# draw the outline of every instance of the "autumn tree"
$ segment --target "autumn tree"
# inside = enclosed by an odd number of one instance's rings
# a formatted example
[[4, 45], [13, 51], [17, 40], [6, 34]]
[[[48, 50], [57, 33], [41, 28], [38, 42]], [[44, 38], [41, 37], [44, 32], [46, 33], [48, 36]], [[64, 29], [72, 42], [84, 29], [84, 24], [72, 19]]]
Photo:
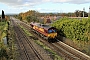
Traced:
[[19, 19], [22, 20], [26, 20], [27, 22], [36, 21], [40, 21], [36, 18], [39, 16], [39, 12], [32, 10], [30, 10], [24, 13], [20, 13], [18, 16]]

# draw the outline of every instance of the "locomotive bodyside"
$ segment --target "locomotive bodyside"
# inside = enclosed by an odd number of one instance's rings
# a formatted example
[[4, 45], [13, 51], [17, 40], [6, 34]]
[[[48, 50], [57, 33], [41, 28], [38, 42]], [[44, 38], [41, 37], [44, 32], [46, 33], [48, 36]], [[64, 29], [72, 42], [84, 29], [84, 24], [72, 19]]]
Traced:
[[56, 28], [48, 26], [49, 25], [44, 25], [39, 23], [35, 23], [31, 22], [30, 24], [33, 30], [34, 30], [40, 33], [40, 35], [44, 37], [44, 38], [51, 39], [55, 39], [53, 38], [57, 37], [57, 35]]

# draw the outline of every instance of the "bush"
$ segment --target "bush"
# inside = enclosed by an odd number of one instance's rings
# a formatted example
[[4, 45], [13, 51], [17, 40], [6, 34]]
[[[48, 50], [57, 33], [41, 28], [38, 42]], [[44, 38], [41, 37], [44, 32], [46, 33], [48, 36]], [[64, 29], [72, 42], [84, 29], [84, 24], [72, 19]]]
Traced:
[[89, 18], [87, 19], [71, 19], [67, 18], [63, 18], [53, 23], [52, 26], [56, 27], [58, 30], [59, 35], [69, 38], [73, 40], [79, 40], [84, 41], [88, 41], [90, 39], [89, 35], [90, 37], [90, 19]]

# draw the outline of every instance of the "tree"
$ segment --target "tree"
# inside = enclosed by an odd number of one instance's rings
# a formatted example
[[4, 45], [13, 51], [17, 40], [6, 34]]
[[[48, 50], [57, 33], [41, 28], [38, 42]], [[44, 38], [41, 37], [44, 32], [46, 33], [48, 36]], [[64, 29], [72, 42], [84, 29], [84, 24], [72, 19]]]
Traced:
[[[83, 11], [76, 10], [75, 13], [76, 17], [83, 17]], [[88, 13], [84, 11], [84, 17], [88, 17]]]
[[75, 11], [76, 17], [79, 17], [79, 10], [77, 10]]
[[17, 17], [22, 21], [22, 17], [20, 16]]
[[39, 22], [39, 20], [36, 16], [32, 16], [32, 21], [37, 22]]
[[5, 15], [3, 9], [2, 12], [2, 19], [5, 19]]
[[27, 22], [31, 22], [32, 18], [31, 16], [27, 16], [26, 18]]
[[27, 16], [26, 18], [27, 22], [33, 22], [31, 21], [35, 22], [38, 22], [39, 21], [37, 17], [35, 16]]

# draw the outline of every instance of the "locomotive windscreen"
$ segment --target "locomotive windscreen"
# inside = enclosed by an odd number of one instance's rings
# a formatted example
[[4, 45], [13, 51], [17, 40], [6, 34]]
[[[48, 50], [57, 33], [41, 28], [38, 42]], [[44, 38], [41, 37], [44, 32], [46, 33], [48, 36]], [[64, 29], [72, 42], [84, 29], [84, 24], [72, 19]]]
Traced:
[[48, 28], [48, 33], [55, 33], [56, 31], [56, 29], [54, 28], [50, 28], [49, 30]]

